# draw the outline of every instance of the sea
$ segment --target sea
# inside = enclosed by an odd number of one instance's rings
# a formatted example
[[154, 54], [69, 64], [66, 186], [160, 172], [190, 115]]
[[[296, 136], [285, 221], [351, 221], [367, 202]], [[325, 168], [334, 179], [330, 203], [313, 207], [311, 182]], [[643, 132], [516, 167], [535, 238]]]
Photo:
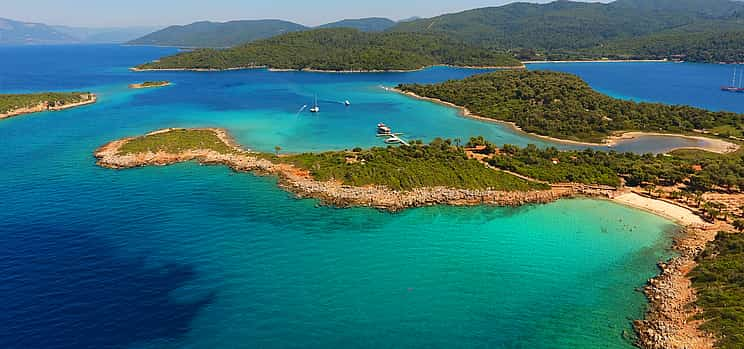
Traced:
[[[286, 152], [325, 151], [382, 145], [374, 135], [376, 123], [384, 122], [410, 139], [459, 138], [481, 135], [499, 144], [571, 147], [528, 136], [503, 125], [464, 118], [454, 109], [386, 91], [400, 83], [428, 83], [462, 78], [485, 71], [440, 67], [409, 73], [337, 74], [251, 70], [224, 72], [131, 72], [127, 68], [178, 51], [168, 48], [101, 45], [0, 47], [0, 94], [45, 91], [89, 91], [100, 95], [97, 104], [59, 112], [25, 115], [0, 121], [0, 348], [565, 348], [633, 348], [632, 320], [642, 317], [648, 303], [639, 290], [658, 270], [655, 263], [671, 256], [671, 240], [679, 227], [662, 218], [602, 200], [576, 199], [516, 208], [474, 207], [429, 207], [392, 213], [363, 208], [339, 209], [278, 190], [275, 178], [232, 172], [226, 168], [193, 163], [118, 171], [95, 166], [94, 149], [112, 140], [169, 127], [224, 127], [246, 148], [268, 152], [278, 145]], [[731, 75], [731, 67], [716, 65], [660, 63], [533, 64], [529, 68], [574, 72], [602, 92], [624, 99], [690, 104], [711, 109], [744, 112], [744, 96], [720, 93], [717, 87]], [[682, 140], [664, 139], [620, 145], [628, 151], [661, 152]], [[130, 90], [128, 84], [147, 80], [170, 80], [175, 85], [160, 89]], [[312, 115], [303, 106], [312, 105], [316, 95], [322, 112]]]

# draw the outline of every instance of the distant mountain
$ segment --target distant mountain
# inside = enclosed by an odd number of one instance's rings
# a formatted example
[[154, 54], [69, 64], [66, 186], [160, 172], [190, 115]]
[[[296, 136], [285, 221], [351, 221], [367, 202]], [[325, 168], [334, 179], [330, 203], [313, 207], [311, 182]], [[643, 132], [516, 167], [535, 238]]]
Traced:
[[0, 18], [0, 45], [52, 44], [73, 44], [84, 43], [88, 44], [101, 43], [123, 43], [158, 29], [151, 27], [115, 28], [83, 28], [60, 26], [54, 26], [38, 23], [29, 23]]
[[157, 30], [161, 29], [161, 27], [133, 27], [129, 28], [125, 27], [121, 28], [88, 28], [78, 27], [56, 26], [51, 26], [56, 30], [70, 36], [83, 43], [124, 43], [130, 41]]
[[0, 45], [13, 45], [36, 44], [53, 44], [72, 43], [79, 42], [79, 40], [70, 35], [44, 24], [23, 22], [0, 18]]
[[198, 22], [182, 26], [172, 26], [131, 41], [128, 44], [143, 45], [153, 45], [187, 47], [229, 47], [239, 44], [267, 38], [287, 33], [309, 29], [303, 25], [281, 20], [244, 20], [221, 23], [213, 22]]
[[423, 18], [418, 16], [414, 16], [412, 17], [411, 17], [399, 20], [398, 23], [403, 23], [415, 21]]
[[[128, 43], [138, 45], [151, 45], [208, 48], [230, 47], [276, 36], [287, 33], [302, 31], [312, 29], [303, 25], [281, 20], [245, 20], [222, 23], [214, 22], [198, 22], [182, 26], [172, 26], [131, 41]], [[384, 18], [364, 18], [362, 19], [349, 19], [323, 25], [316, 28], [351, 28], [366, 32], [382, 32], [396, 25], [394, 21]]]
[[364, 18], [362, 19], [348, 19], [323, 25], [316, 27], [319, 28], [351, 28], [359, 30], [363, 32], [381, 32], [391, 28], [397, 24], [396, 22], [386, 18]]

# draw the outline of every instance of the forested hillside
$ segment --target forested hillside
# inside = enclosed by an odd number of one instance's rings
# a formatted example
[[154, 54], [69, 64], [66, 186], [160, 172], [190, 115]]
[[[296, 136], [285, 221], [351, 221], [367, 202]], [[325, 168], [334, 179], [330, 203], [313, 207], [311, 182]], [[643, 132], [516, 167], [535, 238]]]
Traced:
[[183, 53], [139, 66], [138, 69], [221, 69], [255, 67], [266, 67], [278, 69], [297, 69], [359, 71], [412, 70], [438, 64], [462, 66], [521, 66], [521, 63], [512, 57], [496, 51], [473, 47], [438, 35], [411, 33], [365, 33], [352, 29], [319, 29], [311, 31], [292, 33], [224, 50], [206, 49]]
[[183, 26], [172, 26], [150, 34], [130, 42], [135, 45], [152, 45], [186, 47], [230, 47], [238, 44], [267, 38], [279, 35], [309, 29], [306, 27], [292, 22], [277, 20], [248, 20], [244, 21], [234, 21], [222, 23], [208, 22], [198, 22]]
[[[608, 4], [559, 1], [546, 4], [515, 3], [504, 6], [478, 9], [399, 24], [391, 30], [397, 31], [434, 33], [451, 36], [472, 44], [508, 50], [524, 59], [538, 59], [595, 58], [608, 55], [639, 56], [635, 58], [665, 58], [675, 56], [694, 61], [731, 61], [742, 55], [737, 52], [718, 52], [719, 47], [724, 50], [742, 40], [742, 27], [744, 23], [744, 3], [725, 0], [619, 0]], [[723, 43], [704, 44], [712, 39]], [[744, 47], [740, 46], [737, 51], [743, 51]]]

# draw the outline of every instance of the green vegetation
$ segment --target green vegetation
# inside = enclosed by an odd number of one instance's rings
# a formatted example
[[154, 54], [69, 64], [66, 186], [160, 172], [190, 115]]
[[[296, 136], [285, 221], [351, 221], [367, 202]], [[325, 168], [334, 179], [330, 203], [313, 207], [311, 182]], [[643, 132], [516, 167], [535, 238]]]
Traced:
[[735, 30], [725, 31], [722, 27], [695, 32], [680, 29], [647, 36], [642, 38], [614, 42], [600, 49], [592, 50], [593, 52], [612, 56], [613, 52], [619, 58], [668, 58], [696, 62], [744, 62], [744, 30]]
[[417, 188], [439, 186], [472, 189], [488, 189], [514, 191], [524, 191], [536, 189], [549, 189], [548, 186], [529, 182], [508, 174], [490, 169], [476, 160], [468, 159], [461, 148], [452, 145], [450, 141], [438, 139], [427, 145], [417, 144], [406, 146], [381, 148], [377, 147], [367, 150], [355, 149], [357, 152], [347, 152], [307, 153], [278, 158], [280, 161], [290, 163], [298, 167], [309, 170], [315, 179], [324, 181], [329, 180], [341, 180], [344, 184], [356, 186], [383, 185], [396, 190], [408, 190]]
[[309, 69], [335, 71], [386, 70], [412, 70], [438, 64], [444, 64], [462, 66], [521, 66], [520, 62], [508, 55], [494, 51], [469, 46], [440, 36], [423, 34], [405, 33], [366, 33], [351, 29], [321, 29], [305, 32], [291, 33], [224, 50], [206, 49], [197, 50], [163, 58], [158, 61], [137, 66], [141, 69], [223, 69], [253, 67], [266, 67], [278, 69]]
[[131, 88], [144, 88], [161, 87], [165, 86], [170, 85], [170, 81], [146, 81], [142, 83], [132, 84], [128, 86]]
[[165, 132], [137, 137], [123, 145], [119, 151], [120, 154], [131, 154], [163, 151], [169, 153], [178, 153], [189, 150], [213, 150], [217, 152], [225, 154], [234, 152], [234, 150], [221, 139], [211, 130], [194, 130], [178, 129]]
[[16, 109], [33, 107], [43, 103], [48, 103], [49, 107], [58, 107], [70, 104], [82, 102], [90, 99], [90, 92], [69, 92], [65, 93], [49, 92], [45, 93], [27, 94], [0, 94], [0, 114], [6, 113]]
[[731, 28], [741, 28], [744, 11], [744, 4], [725, 0], [618, 0], [608, 4], [560, 1], [544, 4], [515, 3], [504, 6], [477, 9], [399, 24], [392, 31], [432, 33], [450, 36], [468, 43], [485, 47], [508, 50], [523, 60], [597, 59], [602, 57], [619, 58], [667, 58], [680, 55], [691, 61], [711, 62], [726, 61], [741, 61], [742, 52], [740, 43], [742, 39], [741, 31], [732, 34]]
[[595, 91], [579, 77], [565, 73], [542, 71], [500, 71], [475, 76], [461, 80], [429, 85], [412, 84], [400, 85], [399, 89], [422, 96], [440, 99], [467, 108], [475, 114], [498, 120], [513, 122], [525, 131], [562, 139], [593, 142], [600, 142], [617, 131], [639, 131], [683, 133], [698, 129], [710, 129], [724, 126], [729, 128], [731, 133], [741, 135], [744, 130], [742, 115], [728, 112], [712, 112], [688, 106], [672, 106], [655, 103], [640, 103], [612, 98]]
[[348, 19], [326, 24], [317, 27], [318, 29], [325, 28], [351, 28], [366, 32], [382, 32], [396, 25], [396, 22], [386, 18], [364, 18], [360, 19]]
[[693, 282], [693, 286], [697, 291], [697, 305], [703, 308], [703, 312], [700, 317], [707, 321], [701, 327], [717, 335], [718, 339], [717, 346], [722, 349], [732, 349], [744, 347], [744, 235], [721, 232], [713, 243], [712, 241], [698, 259], [699, 266], [690, 274]]
[[[579, 151], [560, 151], [554, 148], [540, 149], [533, 145], [521, 148], [508, 144], [499, 149], [492, 145], [484, 153], [493, 155], [487, 161], [491, 166], [523, 175], [532, 178], [553, 183], [578, 183], [598, 185], [620, 186], [621, 180], [628, 186], [646, 186], [653, 185], [668, 186], [683, 185], [686, 194], [707, 192], [715, 189], [729, 191], [744, 190], [744, 151], [725, 155], [696, 150], [681, 150], [666, 154], [655, 155], [596, 151], [590, 149]], [[480, 143], [476, 138], [469, 143]]]
[[147, 81], [140, 84], [144, 87], [161, 86], [169, 84], [169, 82], [167, 81]]
[[605, 185], [618, 187], [621, 183], [620, 178], [624, 179], [627, 185], [634, 186], [650, 183], [671, 185], [681, 183], [694, 173], [690, 161], [663, 155], [639, 155], [631, 153], [601, 152], [588, 149], [581, 151], [559, 151], [555, 148], [539, 149], [533, 145], [522, 148], [506, 144], [501, 150], [499, 155], [494, 156], [489, 162], [492, 166], [524, 175], [533, 178], [554, 183], [576, 183]]
[[152, 45], [186, 47], [229, 47], [290, 32], [302, 31], [308, 28], [299, 24], [278, 20], [245, 20], [220, 23], [202, 21], [182, 26], [171, 26], [132, 41], [128, 44], [141, 45]]

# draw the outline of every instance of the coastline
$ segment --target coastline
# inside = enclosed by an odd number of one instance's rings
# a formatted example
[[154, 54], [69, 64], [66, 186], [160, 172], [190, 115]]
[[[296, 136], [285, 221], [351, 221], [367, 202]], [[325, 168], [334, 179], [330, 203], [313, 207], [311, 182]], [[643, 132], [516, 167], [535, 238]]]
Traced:
[[643, 320], [635, 320], [633, 325], [638, 337], [636, 345], [644, 349], [714, 349], [716, 338], [712, 335], [698, 328], [705, 322], [701, 320], [693, 320], [694, 315], [701, 314], [702, 310], [693, 305], [697, 297], [688, 274], [698, 266], [696, 259], [705, 248], [708, 243], [714, 240], [719, 231], [729, 229], [721, 224], [710, 224], [705, 227], [696, 228], [692, 227], [683, 227], [682, 234], [674, 239], [673, 249], [679, 256], [658, 264], [660, 274], [649, 280], [642, 291], [650, 303]]
[[47, 111], [59, 111], [87, 105], [96, 103], [98, 98], [96, 94], [91, 94], [91, 98], [87, 100], [75, 103], [66, 104], [61, 106], [50, 106], [48, 101], [42, 102], [35, 106], [19, 108], [14, 110], [9, 111], [5, 113], [0, 114], [0, 120], [17, 116], [22, 115], [42, 112]]
[[240, 67], [220, 69], [200, 68], [170, 68], [146, 69], [134, 67], [129, 68], [130, 71], [137, 72], [168, 71], [181, 71], [204, 72], [211, 72], [232, 71], [243, 70], [266, 69], [271, 72], [309, 72], [318, 73], [341, 74], [374, 73], [405, 73], [421, 71], [435, 67], [446, 67], [466, 69], [480, 69], [484, 70], [493, 69], [526, 69], [526, 66], [523, 64], [519, 66], [461, 66], [442, 64], [436, 64], [414, 69], [400, 69], [378, 70], [327, 70], [311, 68], [294, 69], [282, 68], [274, 68], [267, 66]]
[[[148, 166], [165, 166], [182, 162], [194, 161], [206, 165], [224, 165], [237, 172], [247, 172], [261, 175], [278, 177], [278, 186], [300, 198], [318, 199], [323, 204], [338, 207], [367, 207], [394, 212], [410, 208], [439, 205], [470, 206], [490, 205], [497, 206], [518, 206], [530, 204], [544, 204], [563, 199], [586, 197], [604, 199], [636, 209], [642, 210], [671, 220], [684, 229], [684, 233], [675, 238], [673, 248], [680, 256], [659, 264], [660, 274], [649, 280], [643, 291], [649, 302], [644, 319], [632, 322], [638, 336], [637, 346], [646, 349], [712, 349], [714, 338], [699, 329], [700, 321], [690, 321], [691, 317], [701, 310], [689, 307], [695, 300], [695, 291], [686, 275], [696, 266], [695, 259], [714, 238], [719, 230], [725, 230], [730, 227], [706, 223], [696, 212], [677, 204], [635, 193], [628, 188], [619, 191], [612, 188], [574, 184], [554, 184], [550, 190], [538, 190], [519, 192], [459, 189], [442, 187], [427, 187], [404, 191], [395, 191], [383, 186], [356, 187], [343, 184], [339, 181], [319, 181], [314, 179], [309, 171], [284, 163], [275, 163], [255, 153], [241, 148], [223, 128], [192, 129], [212, 132], [232, 150], [228, 153], [220, 153], [213, 150], [185, 150], [178, 153], [158, 152], [119, 154], [121, 148], [136, 137], [125, 138], [108, 143], [97, 149], [94, 154], [99, 166], [112, 169], [124, 169]], [[146, 134], [153, 135], [182, 129], [163, 129]]]
[[[440, 187], [427, 187], [404, 191], [396, 191], [383, 186], [354, 187], [335, 181], [319, 181], [314, 179], [307, 170], [301, 169], [289, 164], [276, 163], [260, 157], [259, 154], [244, 150], [235, 144], [225, 130], [213, 128], [192, 130], [205, 130], [213, 132], [222, 140], [232, 148], [233, 152], [227, 155], [210, 150], [188, 150], [176, 154], [163, 152], [154, 153], [118, 154], [120, 148], [136, 137], [126, 138], [111, 142], [97, 149], [94, 154], [99, 166], [112, 169], [124, 169], [148, 166], [165, 166], [181, 162], [196, 161], [202, 164], [227, 166], [237, 172], [251, 172], [260, 175], [273, 175], [279, 178], [279, 186], [301, 198], [314, 198], [325, 204], [338, 207], [368, 207], [395, 212], [408, 208], [438, 205], [468, 206], [483, 205], [506, 206], [518, 206], [528, 204], [548, 203], [564, 198], [591, 193], [592, 188], [572, 187], [565, 187], [548, 190], [517, 191], [477, 190]], [[151, 135], [182, 129], [165, 129], [146, 134]]]
[[394, 88], [382, 87], [388, 91], [392, 91], [416, 99], [432, 102], [459, 110], [461, 116], [481, 121], [495, 123], [507, 126], [518, 132], [531, 137], [537, 138], [555, 143], [573, 145], [596, 147], [604, 147], [611, 148], [626, 140], [630, 140], [650, 136], [663, 136], [690, 139], [708, 142], [709, 147], [678, 147], [671, 150], [692, 149], [697, 149], [722, 154], [732, 153], [740, 149], [740, 145], [719, 139], [700, 136], [695, 136], [680, 134], [670, 134], [649, 132], [633, 131], [623, 131], [608, 137], [601, 143], [585, 142], [561, 139], [524, 131], [514, 122], [507, 121], [490, 118], [475, 114], [465, 107], [435, 98], [421, 96], [414, 93]]
[[673, 62], [667, 59], [659, 59], [655, 60], [651, 59], [645, 60], [604, 60], [598, 59], [600, 60], [561, 60], [551, 61], [547, 60], [539, 61], [523, 61], [522, 64], [539, 64], [562, 63], [652, 63]]

